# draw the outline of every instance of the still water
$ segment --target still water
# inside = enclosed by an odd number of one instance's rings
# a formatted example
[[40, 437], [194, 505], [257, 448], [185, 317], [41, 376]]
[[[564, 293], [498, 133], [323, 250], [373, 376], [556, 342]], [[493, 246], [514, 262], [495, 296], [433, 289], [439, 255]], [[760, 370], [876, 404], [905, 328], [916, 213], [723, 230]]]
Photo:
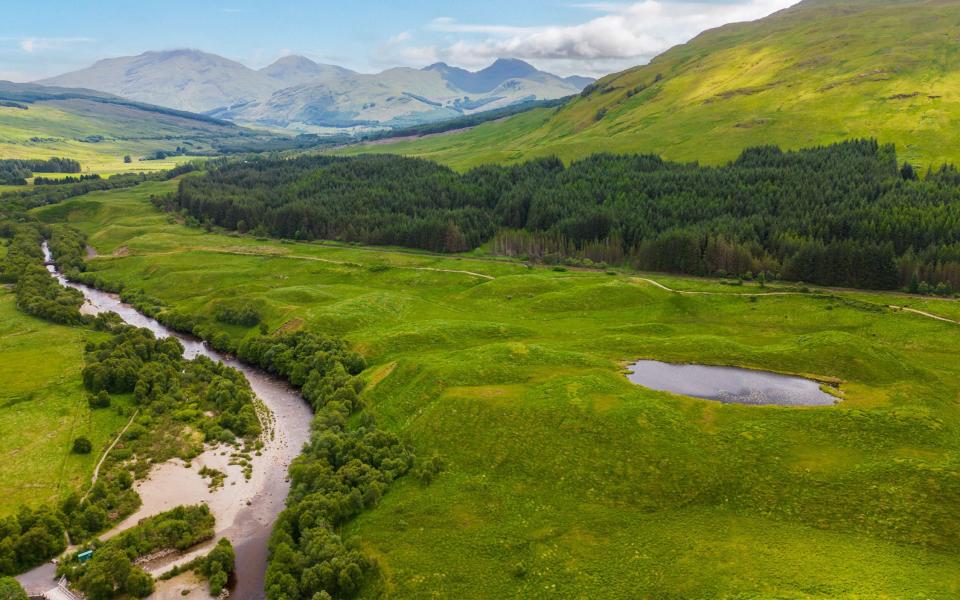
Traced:
[[835, 404], [837, 400], [835, 396], [823, 391], [819, 382], [800, 377], [734, 367], [687, 364], [674, 364], [651, 360], [642, 360], [630, 365], [628, 377], [631, 382], [654, 390], [729, 403], [757, 405], [806, 406], [822, 406]]

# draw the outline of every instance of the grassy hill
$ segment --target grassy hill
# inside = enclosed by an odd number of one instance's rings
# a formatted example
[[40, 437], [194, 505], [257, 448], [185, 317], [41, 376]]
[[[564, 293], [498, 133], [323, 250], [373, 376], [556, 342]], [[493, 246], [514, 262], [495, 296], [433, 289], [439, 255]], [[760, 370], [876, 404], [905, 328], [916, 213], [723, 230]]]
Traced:
[[901, 156], [920, 165], [960, 160], [960, 137], [951, 124], [960, 113], [960, 4], [946, 0], [808, 0], [756, 22], [729, 25], [705, 32], [688, 43], [672, 48], [647, 65], [606, 77], [588, 95], [557, 110], [535, 111], [459, 134], [405, 142], [375, 149], [429, 157], [462, 168], [490, 161], [517, 161], [553, 153], [567, 160], [599, 151], [657, 153], [669, 159], [718, 163], [734, 158], [743, 147], [775, 143], [786, 148], [808, 147], [854, 137], [873, 137], [896, 144]]
[[[62, 156], [80, 160], [85, 172], [108, 173], [167, 169], [189, 157], [177, 157], [160, 160], [138, 160], [160, 151], [173, 152], [178, 146], [193, 154], [217, 154], [226, 147], [274, 139], [273, 135], [248, 130], [205, 116], [144, 104], [89, 90], [44, 87], [39, 85], [0, 82], [0, 158], [48, 158], [52, 156]], [[134, 162], [125, 165], [123, 157], [129, 154]]]
[[[344, 527], [343, 535], [378, 562], [380, 576], [360, 594], [365, 598], [955, 598], [960, 588], [960, 532], [957, 440], [960, 331], [955, 324], [885, 308], [901, 304], [960, 320], [959, 303], [870, 293], [803, 293], [783, 285], [730, 287], [710, 281], [654, 276], [669, 287], [713, 294], [674, 294], [632, 274], [531, 269], [517, 262], [326, 244], [291, 243], [211, 233], [177, 224], [150, 205], [149, 196], [174, 190], [175, 182], [150, 182], [137, 188], [88, 195], [34, 211], [44, 221], [66, 220], [87, 232], [100, 255], [88, 264], [101, 280], [142, 290], [172, 309], [212, 321], [216, 308], [225, 296], [259, 303], [270, 332], [303, 329], [345, 336], [369, 361], [362, 401], [379, 426], [399, 433], [422, 458], [438, 455], [445, 468], [429, 486], [410, 475], [390, 486], [379, 505]], [[842, 402], [832, 407], [791, 408], [730, 405], [655, 392], [628, 383], [622, 365], [641, 357], [755, 367], [841, 379]], [[259, 335], [256, 328], [221, 327], [233, 339]]]

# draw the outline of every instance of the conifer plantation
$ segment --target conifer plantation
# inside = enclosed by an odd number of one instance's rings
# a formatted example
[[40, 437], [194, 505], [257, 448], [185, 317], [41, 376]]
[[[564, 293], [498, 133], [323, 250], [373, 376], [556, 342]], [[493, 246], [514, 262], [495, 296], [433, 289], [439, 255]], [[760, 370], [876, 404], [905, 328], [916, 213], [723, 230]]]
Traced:
[[494, 252], [536, 261], [628, 266], [643, 270], [699, 275], [764, 276], [825, 285], [890, 290], [920, 283], [946, 293], [960, 288], [960, 174], [950, 165], [919, 175], [909, 163], [898, 164], [895, 149], [867, 139], [787, 153], [771, 146], [748, 149], [735, 161], [720, 167], [672, 163], [651, 155], [595, 155], [566, 166], [557, 159], [541, 159], [515, 166], [484, 166], [461, 174], [425, 160], [384, 155], [354, 158], [316, 156], [282, 160], [266, 159], [224, 163], [203, 176], [183, 179], [176, 194], [155, 199], [166, 210], [184, 210], [192, 219], [239, 231], [298, 240], [328, 239], [447, 252], [470, 251], [491, 240]]

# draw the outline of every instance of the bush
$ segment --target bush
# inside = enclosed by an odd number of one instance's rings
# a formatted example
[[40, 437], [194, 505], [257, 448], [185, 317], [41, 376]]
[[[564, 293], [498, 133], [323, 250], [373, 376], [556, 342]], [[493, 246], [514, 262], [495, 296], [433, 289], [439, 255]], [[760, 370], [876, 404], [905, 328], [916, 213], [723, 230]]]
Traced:
[[247, 302], [243, 304], [226, 304], [219, 306], [215, 313], [216, 320], [222, 323], [251, 327], [256, 325], [261, 321], [261, 316], [257, 308]]
[[94, 409], [105, 408], [109, 408], [111, 404], [111, 400], [108, 392], [102, 389], [99, 393], [90, 396], [88, 399], [90, 407]]
[[27, 594], [17, 581], [11, 577], [0, 577], [0, 600], [28, 600]]
[[77, 454], [89, 454], [92, 450], [92, 443], [87, 438], [83, 437], [77, 437], [73, 442], [72, 451]]

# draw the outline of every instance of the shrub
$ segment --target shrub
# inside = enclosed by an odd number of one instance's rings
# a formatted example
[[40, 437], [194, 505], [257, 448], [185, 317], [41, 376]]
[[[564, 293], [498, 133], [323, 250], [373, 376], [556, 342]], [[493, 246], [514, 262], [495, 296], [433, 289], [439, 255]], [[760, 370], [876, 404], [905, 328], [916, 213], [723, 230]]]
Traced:
[[92, 443], [87, 438], [83, 437], [77, 437], [73, 442], [72, 451], [77, 454], [89, 454], [92, 450]]
[[11, 577], [0, 577], [0, 600], [28, 600], [27, 594], [17, 581]]
[[103, 408], [109, 408], [111, 404], [111, 400], [108, 391], [102, 390], [95, 395], [91, 395], [88, 399], [90, 407], [94, 409]]

